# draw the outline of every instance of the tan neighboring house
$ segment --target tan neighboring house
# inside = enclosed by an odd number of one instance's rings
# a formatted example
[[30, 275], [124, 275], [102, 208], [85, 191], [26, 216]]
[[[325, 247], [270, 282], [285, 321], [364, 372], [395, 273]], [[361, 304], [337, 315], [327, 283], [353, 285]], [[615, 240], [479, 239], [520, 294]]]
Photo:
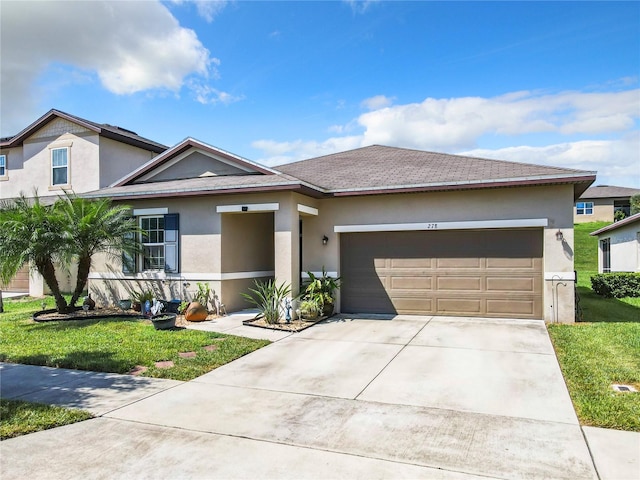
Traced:
[[[100, 124], [56, 110], [51, 110], [16, 135], [0, 139], [0, 200], [7, 200], [18, 197], [22, 193], [30, 198], [37, 189], [38, 196], [46, 202], [51, 202], [65, 191], [80, 193], [91, 191], [108, 186], [134, 168], [144, 164], [168, 147], [139, 136], [132, 131], [106, 124]], [[41, 276], [24, 267], [9, 285], [4, 286], [4, 290], [29, 292], [33, 296], [39, 296], [49, 292]], [[58, 276], [63, 291], [71, 291], [75, 281], [69, 272], [58, 271]]]
[[630, 197], [637, 194], [640, 194], [640, 190], [631, 188], [605, 185], [600, 185], [594, 187], [588, 188], [575, 203], [574, 212], [574, 223], [583, 223], [599, 221], [613, 222], [615, 212], [619, 210], [623, 211], [627, 217], [630, 215]]
[[143, 252], [124, 268], [122, 262], [98, 258], [90, 275], [90, 289], [95, 299], [107, 305], [128, 296], [127, 290], [152, 287], [158, 296], [169, 299], [189, 299], [199, 282], [208, 282], [228, 312], [247, 307], [240, 294], [258, 281], [271, 278], [291, 284], [297, 294], [304, 271], [320, 272], [323, 267], [332, 275], [343, 277], [343, 285], [338, 294], [337, 309], [344, 313], [411, 314], [533, 319], [561, 322], [574, 322], [573, 204], [595, 179], [594, 172], [418, 151], [377, 145], [269, 168], [190, 138], [169, 149], [106, 188], [83, 195], [89, 197], [109, 197], [130, 206], [141, 227], [147, 234]]
[[598, 269], [599, 273], [617, 272], [640, 272], [640, 213], [639, 213], [622, 220], [591, 233], [590, 235], [598, 237], [599, 252], [598, 255]]

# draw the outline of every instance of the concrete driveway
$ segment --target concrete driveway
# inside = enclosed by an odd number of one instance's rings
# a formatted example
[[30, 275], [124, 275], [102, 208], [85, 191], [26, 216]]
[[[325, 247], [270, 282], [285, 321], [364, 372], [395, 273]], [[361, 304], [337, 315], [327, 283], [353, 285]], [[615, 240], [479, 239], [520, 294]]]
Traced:
[[112, 396], [111, 409], [99, 402], [101, 418], [1, 442], [2, 479], [27, 478], [425, 478], [433, 479], [516, 478], [593, 479], [597, 476], [550, 343], [543, 322], [399, 316], [391, 320], [341, 317], [287, 337], [192, 381], [161, 384], [144, 378], [148, 394], [119, 399]]

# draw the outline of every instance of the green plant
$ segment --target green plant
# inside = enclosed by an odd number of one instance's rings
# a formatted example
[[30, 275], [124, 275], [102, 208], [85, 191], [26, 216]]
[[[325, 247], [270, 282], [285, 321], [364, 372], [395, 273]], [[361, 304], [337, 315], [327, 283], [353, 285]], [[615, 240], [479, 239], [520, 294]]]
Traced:
[[637, 194], [630, 197], [630, 210], [631, 216], [635, 214], [640, 213], [640, 194]]
[[155, 295], [152, 290], [146, 289], [141, 289], [143, 290], [133, 292], [131, 297], [133, 301], [139, 303], [143, 306], [147, 300], [151, 302]]
[[209, 302], [209, 298], [210, 296], [211, 290], [208, 283], [197, 282], [198, 291], [195, 294], [193, 300], [201, 304], [206, 308]]
[[250, 293], [242, 293], [242, 296], [250, 303], [258, 307], [259, 312], [255, 319], [264, 318], [265, 322], [269, 324], [274, 324], [279, 322], [282, 305], [291, 292], [290, 285], [282, 283], [279, 287], [273, 279], [266, 282], [261, 282], [254, 280], [255, 288], [249, 288]]
[[315, 300], [311, 299], [307, 299], [301, 301], [299, 306], [300, 314], [303, 318], [308, 318], [312, 319], [317, 317], [321, 313], [322, 308]]
[[632, 297], [640, 297], [640, 274], [636, 273], [608, 273], [595, 275], [591, 277], [592, 288], [594, 292], [601, 296], [617, 298]]
[[616, 210], [614, 213], [614, 222], [616, 222], [624, 219], [626, 216], [625, 212], [622, 210]]
[[183, 315], [187, 309], [189, 304], [189, 302], [183, 301], [182, 300], [178, 307], [177, 312], [178, 310], [178, 314]]
[[306, 282], [304, 290], [300, 297], [302, 302], [311, 301], [315, 303], [323, 314], [328, 315], [332, 313], [334, 301], [335, 290], [340, 289], [341, 282], [340, 278], [334, 278], [328, 275], [323, 266], [321, 276], [317, 276], [312, 272], [306, 272], [310, 279]]

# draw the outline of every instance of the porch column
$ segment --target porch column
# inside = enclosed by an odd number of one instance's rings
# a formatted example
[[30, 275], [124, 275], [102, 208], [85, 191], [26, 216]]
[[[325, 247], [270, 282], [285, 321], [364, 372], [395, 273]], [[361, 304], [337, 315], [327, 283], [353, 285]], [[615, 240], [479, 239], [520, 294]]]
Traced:
[[284, 282], [291, 285], [291, 295], [294, 296], [298, 294], [300, 286], [299, 283], [300, 272], [299, 257], [299, 214], [297, 210], [297, 205], [291, 198], [290, 201], [281, 202], [280, 208], [275, 214], [275, 230], [274, 234], [275, 266], [275, 278], [278, 285]]

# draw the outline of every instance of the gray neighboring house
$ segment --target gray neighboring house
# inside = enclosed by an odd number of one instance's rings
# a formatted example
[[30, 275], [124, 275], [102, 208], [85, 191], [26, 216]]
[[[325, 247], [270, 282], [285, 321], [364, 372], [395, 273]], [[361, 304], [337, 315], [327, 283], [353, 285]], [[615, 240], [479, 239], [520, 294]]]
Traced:
[[613, 222], [615, 211], [622, 210], [628, 218], [630, 214], [630, 197], [640, 193], [639, 189], [624, 187], [601, 185], [588, 188], [575, 203], [574, 212], [574, 223], [583, 223], [601, 221]]
[[[22, 193], [29, 198], [36, 189], [43, 203], [51, 203], [67, 190], [77, 194], [106, 187], [133, 169], [140, 166], [168, 148], [164, 145], [140, 136], [130, 130], [113, 125], [96, 123], [58, 110], [53, 109], [15, 135], [0, 139], [0, 200], [7, 200], [18, 197]], [[33, 296], [40, 296], [48, 292], [48, 288], [39, 274], [29, 271], [29, 267], [25, 265], [3, 290], [28, 293]], [[71, 273], [59, 269], [57, 275], [62, 291], [71, 291], [75, 281]]]
[[622, 220], [591, 233], [590, 235], [598, 237], [598, 269], [599, 273], [618, 272], [640, 272], [640, 213], [639, 213]]

